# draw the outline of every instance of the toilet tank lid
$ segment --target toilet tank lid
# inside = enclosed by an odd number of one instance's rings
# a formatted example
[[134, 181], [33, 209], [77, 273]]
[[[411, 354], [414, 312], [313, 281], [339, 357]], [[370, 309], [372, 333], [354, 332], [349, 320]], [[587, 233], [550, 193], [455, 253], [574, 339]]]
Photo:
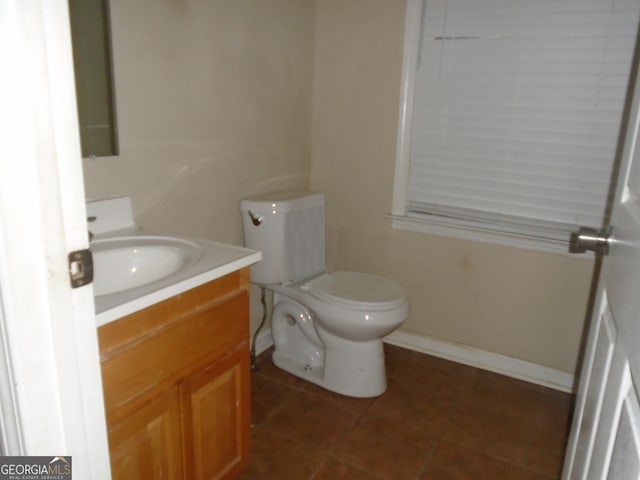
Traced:
[[240, 207], [242, 211], [252, 210], [256, 213], [264, 214], [269, 213], [284, 213], [297, 210], [324, 205], [324, 196], [320, 193], [315, 193], [307, 191], [293, 190], [291, 191], [284, 191], [271, 193], [258, 196], [247, 199], [241, 200]]

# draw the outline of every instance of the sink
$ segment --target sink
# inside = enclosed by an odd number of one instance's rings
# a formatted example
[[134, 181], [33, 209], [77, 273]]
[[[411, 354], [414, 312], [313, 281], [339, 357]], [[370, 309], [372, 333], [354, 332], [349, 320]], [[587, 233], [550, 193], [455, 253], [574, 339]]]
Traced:
[[94, 295], [98, 297], [130, 290], [164, 279], [197, 262], [202, 255], [202, 248], [196, 243], [180, 238], [162, 236], [141, 235], [114, 237], [91, 241], [94, 270]]
[[[255, 250], [204, 239], [145, 232], [135, 225], [130, 197], [118, 197], [87, 202], [87, 215], [94, 218], [90, 226], [91, 232], [95, 235], [90, 243], [94, 266], [93, 292], [97, 328], [119, 319], [236, 271], [243, 269], [261, 260], [261, 253]], [[248, 272], [242, 275], [242, 282], [249, 282]]]

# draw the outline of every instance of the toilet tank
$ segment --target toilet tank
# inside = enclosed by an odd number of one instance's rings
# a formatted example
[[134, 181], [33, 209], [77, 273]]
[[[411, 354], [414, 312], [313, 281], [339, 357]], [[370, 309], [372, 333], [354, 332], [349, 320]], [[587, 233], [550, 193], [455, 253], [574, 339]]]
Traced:
[[260, 284], [276, 284], [306, 279], [323, 272], [325, 259], [324, 236], [324, 198], [322, 194], [295, 191], [297, 192], [281, 192], [264, 195], [241, 201], [245, 245], [250, 248], [262, 251], [262, 261], [251, 267], [251, 281]]

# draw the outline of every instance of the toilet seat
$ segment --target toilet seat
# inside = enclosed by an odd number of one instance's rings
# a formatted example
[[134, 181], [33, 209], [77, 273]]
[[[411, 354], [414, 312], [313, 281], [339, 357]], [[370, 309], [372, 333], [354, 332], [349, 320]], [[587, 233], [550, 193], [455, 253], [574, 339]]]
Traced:
[[406, 303], [406, 297], [404, 291], [400, 285], [392, 280], [376, 275], [358, 272], [334, 272], [323, 274], [305, 283], [302, 288], [321, 301], [350, 308], [373, 311], [388, 310], [396, 308]]

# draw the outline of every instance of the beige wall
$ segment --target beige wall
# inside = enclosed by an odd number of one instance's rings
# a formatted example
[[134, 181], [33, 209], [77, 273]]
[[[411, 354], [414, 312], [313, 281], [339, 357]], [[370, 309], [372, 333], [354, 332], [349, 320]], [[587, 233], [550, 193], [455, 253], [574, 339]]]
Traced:
[[[111, 0], [114, 69], [120, 151], [120, 156], [85, 160], [84, 167], [87, 198], [102, 198], [115, 195], [131, 195], [137, 223], [146, 230], [180, 234], [242, 245], [239, 201], [245, 197], [281, 189], [309, 187], [310, 122], [314, 13], [314, 1], [285, 0]], [[262, 317], [258, 291], [253, 289], [251, 322], [254, 330]]]
[[[117, 101], [121, 156], [85, 161], [86, 193], [91, 199], [120, 194], [132, 195], [137, 222], [146, 229], [184, 234], [234, 243], [242, 242], [238, 203], [242, 197], [285, 188], [310, 185], [327, 195], [327, 248], [329, 267], [376, 272], [399, 280], [409, 292], [413, 313], [404, 330], [512, 356], [573, 373], [582, 329], [592, 264], [574, 258], [393, 230], [384, 215], [390, 211], [399, 94], [404, 10], [403, 0], [204, 0], [111, 0]], [[261, 310], [254, 297], [254, 327]]]
[[563, 371], [574, 373], [583, 326], [593, 266], [591, 261], [561, 255], [536, 252], [392, 229], [385, 215], [390, 211], [394, 165], [400, 85], [404, 20], [404, 0], [317, 0], [311, 160], [311, 184], [313, 189], [325, 192], [327, 197], [328, 261], [331, 268], [375, 272], [397, 279], [408, 291], [413, 312], [402, 330], [514, 357]]
[[111, 0], [114, 61], [120, 156], [84, 161], [87, 196], [94, 199], [123, 193], [132, 197], [137, 222], [145, 229], [183, 234], [235, 243], [242, 243], [239, 202], [244, 197], [283, 188], [308, 186], [310, 129], [310, 107], [314, 14], [313, 1], [287, 0]]

